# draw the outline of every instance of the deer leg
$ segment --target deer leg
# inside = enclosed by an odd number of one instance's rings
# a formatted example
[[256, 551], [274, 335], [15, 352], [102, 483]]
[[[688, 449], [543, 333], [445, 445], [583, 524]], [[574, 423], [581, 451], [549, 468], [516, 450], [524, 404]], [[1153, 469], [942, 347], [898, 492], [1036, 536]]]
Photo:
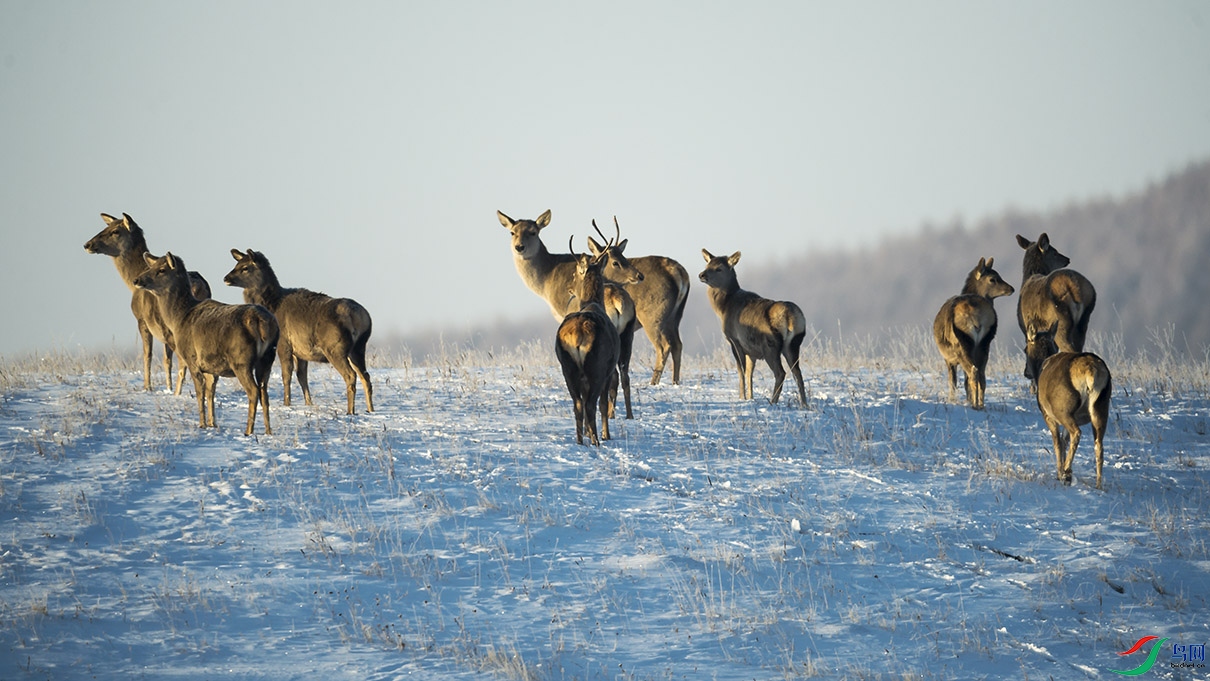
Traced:
[[633, 415], [631, 403], [631, 395], [629, 369], [633, 346], [634, 330], [633, 327], [620, 335], [620, 342], [618, 368], [619, 379], [624, 397], [626, 414], [625, 419], [633, 419]]
[[[278, 357], [281, 367], [283, 386], [284, 406], [291, 406], [291, 384], [295, 370], [295, 365], [294, 358], [290, 344], [283, 339], [279, 339], [278, 350]], [[300, 378], [300, 383], [305, 384], [305, 377], [306, 367], [300, 365], [298, 371]]]
[[600, 439], [596, 425], [597, 397], [591, 394], [589, 390], [584, 390], [582, 399], [580, 401], [583, 425], [593, 445], [599, 447], [600, 445]]
[[138, 323], [138, 330], [143, 343], [144, 389], [150, 391], [151, 389], [151, 369], [153, 349], [153, 338], [151, 333], [145, 322], [139, 318]]
[[330, 354], [325, 353], [328, 362], [339, 374], [346, 384], [347, 407], [346, 414], [351, 415], [355, 413], [355, 396], [357, 380], [357, 376], [351, 364], [346, 355], [338, 352], [334, 352]]
[[166, 341], [163, 345], [164, 349], [163, 354], [163, 361], [166, 377], [166, 382], [168, 393], [174, 393], [172, 364], [173, 356], [173, 349]]
[[683, 344], [679, 336], [679, 329], [669, 337], [671, 355], [673, 364], [673, 376], [672, 380], [674, 385], [679, 385], [681, 372]]
[[766, 358], [766, 362], [774, 375], [774, 385], [770, 402], [772, 404], [776, 404], [781, 394], [786, 373], [781, 363], [781, 359], [779, 354], [775, 354]]
[[949, 401], [953, 403], [956, 399], [957, 379], [957, 364], [946, 361], [946, 371], [948, 375], [949, 385]]
[[1090, 409], [1090, 421], [1093, 429], [1097, 476], [1097, 488], [1101, 490], [1102, 480], [1102, 472], [1104, 459], [1103, 438], [1107, 426], [1109, 410], [1109, 392], [1108, 388], [1096, 400]]
[[207, 411], [207, 426], [217, 428], [216, 416], [215, 414], [216, 406], [215, 404], [218, 375], [207, 374], [205, 384]]
[[[235, 374], [237, 379], [245, 391], [248, 398], [248, 410], [246, 427], [244, 435], [248, 436], [253, 434], [256, 413], [260, 396], [258, 387], [253, 375], [252, 370], [250, 366], [243, 366], [236, 369]], [[269, 434], [268, 427], [265, 434]]]
[[651, 385], [658, 385], [660, 381], [670, 349], [667, 340], [660, 335], [657, 329], [647, 328], [648, 337], [652, 344], [655, 351], [656, 358], [651, 381]]
[[309, 387], [309, 362], [300, 358], [295, 358], [295, 373], [298, 379], [300, 387], [303, 393], [305, 406], [311, 406], [313, 405], [311, 394]]
[[205, 413], [205, 375], [194, 371], [192, 376], [195, 388], [195, 392], [198, 406], [199, 418], [199, 428], [206, 428]]
[[[614, 410], [614, 404], [616, 401], [616, 394], [618, 383], [618, 377], [615, 369], [609, 381], [609, 385], [602, 390], [599, 399], [599, 408], [601, 415], [601, 440], [611, 440], [609, 426], [610, 412]], [[610, 395], [612, 391], [612, 400]]]
[[185, 363], [178, 358], [178, 367], [176, 385], [173, 394], [179, 396], [182, 392], [187, 369]]
[[1078, 426], [1074, 427], [1067, 427], [1069, 442], [1063, 468], [1063, 479], [1065, 483], [1070, 484], [1073, 477], [1073, 466], [1074, 456], [1081, 439], [1081, 432]]
[[796, 382], [801, 403], [803, 407], [807, 407], [807, 402], [804, 382], [801, 371], [798, 353], [793, 351], [785, 357], [790, 367], [790, 370]]
[[1063, 457], [1064, 445], [1061, 430], [1061, 426], [1056, 422], [1047, 419], [1047, 424], [1051, 432], [1056, 459], [1057, 478], [1061, 480], [1063, 471]]
[[354, 345], [353, 351], [348, 359], [350, 365], [362, 382], [366, 397], [366, 408], [367, 412], [373, 412], [373, 403], [372, 396], [373, 392], [372, 383], [366, 366], [365, 351], [364, 343], [358, 343]]
[[755, 364], [755, 358], [749, 355], [744, 355], [744, 371], [745, 399], [754, 400], [753, 375]]

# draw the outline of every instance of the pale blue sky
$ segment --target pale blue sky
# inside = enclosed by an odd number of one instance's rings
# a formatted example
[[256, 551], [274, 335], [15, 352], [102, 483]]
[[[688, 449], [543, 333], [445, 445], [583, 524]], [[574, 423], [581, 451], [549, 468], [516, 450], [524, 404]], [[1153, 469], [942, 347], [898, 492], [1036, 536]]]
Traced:
[[239, 302], [240, 291], [222, 285], [232, 248], [264, 250], [284, 283], [357, 299], [374, 314], [376, 335], [546, 314], [547, 306], [521, 284], [495, 210], [523, 219], [553, 209], [546, 244], [561, 251], [573, 232], [581, 246], [591, 220], [618, 215], [633, 254], [662, 253], [698, 271], [701, 249], [744, 252], [747, 264], [861, 244], [961, 215], [970, 222], [1012, 205], [1041, 211], [1069, 200], [1133, 191], [1210, 154], [1210, 5], [1198, 2], [570, 2], [0, 2], [0, 193], [6, 244], [0, 251], [0, 352], [137, 345], [128, 294], [107, 257], [86, 254], [81, 245], [103, 226], [99, 212], [129, 213], [145, 228], [152, 251], [174, 250], [208, 278], [219, 300]]

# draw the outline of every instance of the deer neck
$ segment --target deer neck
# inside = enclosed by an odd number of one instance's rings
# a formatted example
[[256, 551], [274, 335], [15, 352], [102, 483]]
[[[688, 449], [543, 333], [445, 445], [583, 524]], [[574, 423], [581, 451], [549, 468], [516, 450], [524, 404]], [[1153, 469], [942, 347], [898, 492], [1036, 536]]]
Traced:
[[580, 300], [580, 306], [581, 310], [595, 304], [600, 310], [604, 311], [604, 290], [605, 280], [600, 270], [590, 269], [579, 283], [577, 294]]
[[182, 276], [174, 278], [170, 287], [162, 294], [155, 296], [161, 315], [166, 323], [175, 335], [182, 322], [192, 309], [200, 303], [192, 296], [187, 273]]
[[265, 267], [261, 269], [261, 281], [256, 285], [245, 289], [245, 302], [260, 305], [275, 313], [285, 296], [286, 292], [280, 284], [271, 268]]
[[708, 286], [708, 293], [712, 306], [720, 313], [726, 310], [730, 301], [736, 297], [741, 291], [736, 278], [734, 276], [723, 282], [723, 286]]
[[975, 274], [971, 273], [968, 277], [961, 292], [962, 295], [976, 295], [987, 298], [990, 298], [986, 287], [979, 284]]
[[136, 289], [132, 281], [148, 268], [143, 256], [149, 252], [144, 238], [141, 233], [132, 233], [132, 240], [130, 246], [119, 255], [114, 257], [114, 263], [122, 279], [133, 293]]
[[540, 295], [544, 295], [546, 282], [552, 275], [558, 265], [564, 262], [574, 261], [574, 256], [568, 255], [561, 257], [551, 254], [540, 241], [539, 246], [536, 253], [530, 258], [526, 258], [514, 253], [514, 264], [521, 278], [530, 290]]

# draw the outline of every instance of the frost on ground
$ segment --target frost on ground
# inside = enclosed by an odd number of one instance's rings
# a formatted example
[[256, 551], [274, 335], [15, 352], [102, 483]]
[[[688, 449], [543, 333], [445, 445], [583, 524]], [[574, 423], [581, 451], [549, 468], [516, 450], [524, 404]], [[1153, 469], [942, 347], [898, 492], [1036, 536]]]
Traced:
[[[1175, 391], [1116, 375], [1104, 491], [1094, 490], [1090, 436], [1076, 457], [1074, 486], [1058, 484], [1050, 439], [1023, 379], [1014, 373], [991, 374], [985, 413], [947, 403], [937, 368], [807, 367], [811, 408], [803, 411], [793, 396], [768, 405], [769, 376], [758, 372], [756, 402], [740, 402], [734, 373], [719, 360], [689, 360], [682, 387], [635, 382], [636, 420], [615, 422], [615, 439], [598, 449], [575, 445], [570, 403], [554, 362], [537, 352], [502, 358], [464, 356], [421, 366], [372, 367], [378, 412], [344, 416], [343, 384], [329, 367], [312, 371], [316, 406], [282, 407], [280, 377], [271, 381], [274, 434], [243, 437], [244, 395], [229, 379], [219, 384], [219, 430], [198, 430], [193, 397], [141, 391], [141, 373], [127, 369], [3, 371], [0, 435], [0, 678], [476, 679], [715, 678], [1092, 678], [1142, 662], [1116, 655], [1145, 634], [1193, 645], [1210, 641], [1210, 400], [1204, 390]], [[1164, 655], [1151, 673], [1161, 678], [1203, 678], [1204, 670], [1172, 668]]]

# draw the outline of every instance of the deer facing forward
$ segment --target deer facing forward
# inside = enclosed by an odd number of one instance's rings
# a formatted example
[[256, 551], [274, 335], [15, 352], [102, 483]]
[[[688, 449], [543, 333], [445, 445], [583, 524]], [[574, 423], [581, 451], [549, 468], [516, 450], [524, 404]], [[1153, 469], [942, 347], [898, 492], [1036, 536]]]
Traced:
[[346, 384], [347, 414], [355, 414], [356, 381], [359, 376], [365, 389], [367, 411], [373, 412], [373, 389], [366, 365], [366, 346], [372, 330], [372, 321], [368, 311], [354, 300], [346, 298], [334, 298], [302, 288], [282, 288], [268, 260], [262, 253], [249, 249], [244, 253], [232, 248], [231, 253], [237, 264], [223, 279], [229, 285], [243, 288], [245, 302], [264, 306], [276, 316], [283, 332], [277, 348], [284, 384], [284, 405], [289, 406], [291, 402], [291, 382], [295, 367], [306, 405], [313, 405], [307, 377], [308, 362], [327, 362], [334, 367]]
[[723, 332], [737, 363], [742, 399], [753, 399], [752, 376], [756, 359], [763, 359], [774, 373], [775, 381], [770, 402], [778, 403], [786, 373], [780, 362], [784, 356], [796, 381], [801, 404], [807, 406], [804, 384], [799, 363], [800, 349], [804, 339], [806, 323], [802, 310], [793, 302], [768, 300], [739, 286], [734, 268], [742, 255], [738, 251], [728, 256], [715, 256], [705, 249], [701, 249], [706, 266], [698, 278], [709, 287], [709, 297], [715, 312], [720, 319]]
[[271, 434], [267, 386], [279, 333], [278, 323], [268, 310], [258, 305], [229, 305], [211, 300], [199, 301], [190, 293], [188, 276], [183, 261], [169, 252], [159, 259], [147, 253], [144, 257], [148, 269], [133, 280], [135, 285], [155, 295], [163, 318], [173, 333], [178, 353], [192, 374], [197, 395], [200, 427], [216, 427], [215, 396], [219, 376], [236, 377], [248, 396], [248, 415], [245, 435], [252, 435], [258, 402], [263, 406], [265, 434]]
[[965, 389], [968, 403], [975, 409], [983, 409], [986, 384], [986, 367], [989, 357], [990, 345], [996, 334], [998, 321], [993, 302], [996, 297], [1011, 295], [1015, 290], [993, 268], [994, 258], [981, 258], [978, 264], [968, 275], [961, 294], [947, 299], [935, 317], [933, 327], [935, 341], [945, 362], [949, 381], [949, 400], [955, 400], [958, 366], [965, 373]]

